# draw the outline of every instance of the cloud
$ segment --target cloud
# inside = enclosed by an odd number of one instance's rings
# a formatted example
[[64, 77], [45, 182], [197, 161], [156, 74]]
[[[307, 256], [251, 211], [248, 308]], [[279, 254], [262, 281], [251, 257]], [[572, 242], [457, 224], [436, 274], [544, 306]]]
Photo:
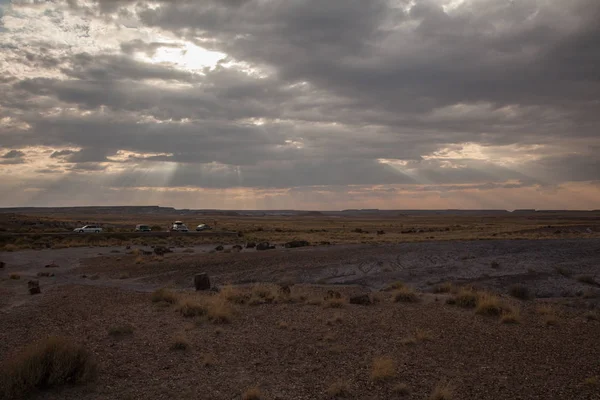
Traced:
[[[268, 190], [263, 205], [289, 204], [288, 193], [298, 193], [309, 205], [331, 204], [333, 195], [353, 192], [326, 188], [364, 186], [360, 201], [394, 205], [404, 197], [442, 192], [448, 204], [461, 193], [482, 197], [481, 206], [500, 204], [486, 193], [584, 184], [596, 180], [600, 159], [598, 100], [600, 79], [594, 66], [600, 64], [600, 3], [593, 0], [500, 2], [492, 0], [465, 1], [307, 0], [281, 3], [259, 0], [158, 1], [150, 5], [131, 0], [66, 1], [52, 3], [17, 1], [5, 9], [3, 41], [0, 45], [0, 146], [22, 155], [4, 159], [1, 168], [34, 181], [38, 175], [54, 181], [64, 192], [69, 184], [76, 187], [80, 175], [90, 182], [121, 190], [154, 191], [172, 200], [165, 190]], [[37, 196], [60, 199], [46, 187]], [[46, 156], [30, 150], [42, 146], [50, 151]], [[237, 195], [231, 204], [241, 204], [243, 196]]]
[[8, 159], [20, 158], [24, 156], [26, 154], [21, 151], [17, 150], [11, 150], [1, 156], [1, 158]]

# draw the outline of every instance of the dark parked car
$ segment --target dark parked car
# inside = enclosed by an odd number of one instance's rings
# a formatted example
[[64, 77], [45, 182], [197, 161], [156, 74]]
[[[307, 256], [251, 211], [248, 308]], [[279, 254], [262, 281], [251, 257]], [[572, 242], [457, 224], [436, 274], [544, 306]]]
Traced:
[[142, 224], [137, 224], [135, 230], [137, 232], [150, 232], [151, 230], [150, 226]]

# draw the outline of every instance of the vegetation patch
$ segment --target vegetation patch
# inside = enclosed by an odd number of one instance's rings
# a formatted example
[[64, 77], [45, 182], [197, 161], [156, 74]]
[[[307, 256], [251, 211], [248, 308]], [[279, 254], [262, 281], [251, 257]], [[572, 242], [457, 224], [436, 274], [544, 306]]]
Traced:
[[152, 302], [165, 302], [170, 304], [174, 304], [178, 302], [179, 301], [179, 297], [176, 293], [165, 288], [161, 288], [152, 293]]
[[396, 373], [395, 368], [395, 363], [393, 359], [389, 357], [377, 357], [373, 359], [371, 369], [371, 379], [374, 381], [381, 381], [389, 379], [395, 376]]

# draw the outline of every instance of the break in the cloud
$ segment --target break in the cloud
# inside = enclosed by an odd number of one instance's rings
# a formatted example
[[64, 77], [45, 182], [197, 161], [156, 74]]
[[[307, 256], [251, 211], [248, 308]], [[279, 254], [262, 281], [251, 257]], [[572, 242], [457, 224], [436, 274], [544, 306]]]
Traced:
[[268, 0], [143, 1], [131, 0], [0, 1], [0, 170], [2, 174], [0, 205], [157, 204], [196, 208], [524, 208], [600, 208], [600, 135], [600, 74], [600, 3], [595, 0], [516, 0], [347, 0], [276, 2]]

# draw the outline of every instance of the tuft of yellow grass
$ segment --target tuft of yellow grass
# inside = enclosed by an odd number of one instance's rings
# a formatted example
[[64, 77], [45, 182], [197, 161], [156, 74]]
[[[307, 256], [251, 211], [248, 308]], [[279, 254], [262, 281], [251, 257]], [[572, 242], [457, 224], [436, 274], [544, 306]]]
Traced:
[[458, 290], [456, 295], [447, 301], [447, 302], [451, 304], [455, 304], [460, 307], [467, 308], [472, 308], [476, 307], [478, 298], [478, 294], [476, 291], [469, 288], [462, 288]]
[[584, 383], [584, 385], [591, 387], [596, 387], [600, 385], [600, 380], [598, 376], [593, 376], [585, 379], [583, 383]]
[[161, 288], [153, 292], [151, 298], [153, 303], [154, 302], [164, 302], [168, 303], [173, 304], [177, 303], [179, 301], [179, 297], [177, 293], [171, 291], [165, 288]]
[[74, 343], [67, 338], [59, 337], [51, 337], [29, 345], [11, 359], [4, 361], [0, 371], [0, 397], [11, 398], [23, 397], [36, 389], [43, 389], [68, 384], [75, 384], [88, 382], [94, 380], [97, 374], [97, 366], [90, 352], [82, 346]]
[[242, 400], [261, 400], [262, 396], [262, 394], [259, 388], [257, 386], [246, 389], [242, 395]]
[[558, 316], [555, 308], [550, 305], [542, 305], [537, 308], [537, 312], [543, 316], [544, 322], [546, 325], [553, 326], [558, 324]]
[[405, 286], [403, 282], [399, 281], [397, 281], [388, 285], [388, 286], [383, 289], [383, 291], [393, 291], [398, 290], [404, 287]]
[[406, 396], [410, 394], [410, 391], [408, 387], [405, 383], [398, 383], [392, 388], [392, 392], [401, 396]]
[[498, 316], [502, 314], [503, 308], [499, 298], [495, 295], [483, 292], [485, 293], [479, 293], [476, 303], [476, 313], [481, 315]]
[[452, 400], [454, 392], [454, 388], [451, 383], [444, 381], [440, 381], [435, 387], [429, 397], [429, 400]]
[[330, 298], [325, 300], [324, 303], [324, 307], [327, 308], [340, 308], [344, 307], [347, 303], [348, 301], [346, 298], [342, 297], [340, 298]]
[[432, 336], [430, 332], [420, 328], [417, 328], [415, 331], [415, 337], [417, 340], [418, 341], [428, 341], [432, 340]]
[[404, 286], [393, 292], [393, 297], [395, 302], [417, 302], [419, 299], [417, 292], [412, 288]]
[[225, 324], [230, 323], [233, 319], [235, 315], [235, 309], [226, 301], [218, 297], [214, 297], [206, 301], [207, 311], [207, 316], [209, 320], [215, 324]]
[[343, 380], [338, 380], [330, 385], [326, 391], [328, 396], [331, 397], [336, 398], [345, 397], [349, 395], [349, 386], [347, 382]]
[[393, 359], [389, 357], [377, 357], [372, 360], [371, 375], [371, 379], [374, 381], [380, 381], [388, 379], [394, 377], [396, 372], [395, 369], [395, 363]]
[[240, 288], [230, 285], [226, 285], [222, 287], [219, 293], [219, 297], [228, 301], [235, 304], [245, 304], [249, 301], [250, 297], [249, 293]]
[[445, 282], [435, 286], [433, 290], [434, 293], [450, 293], [454, 291], [455, 289], [454, 285], [450, 282]]
[[197, 301], [193, 299], [182, 299], [179, 303], [176, 309], [182, 316], [190, 318], [203, 316], [207, 314], [208, 310], [206, 305]]
[[501, 317], [500, 322], [506, 324], [518, 324], [521, 322], [521, 318], [519, 309], [513, 308], [510, 309], [503, 312]]
[[172, 342], [170, 348], [172, 350], [176, 350], [185, 351], [189, 349], [190, 345], [190, 344], [186, 337], [181, 333], [173, 337]]
[[277, 323], [277, 327], [281, 329], [287, 329], [289, 328], [289, 324], [287, 322], [283, 321], [278, 321]]

